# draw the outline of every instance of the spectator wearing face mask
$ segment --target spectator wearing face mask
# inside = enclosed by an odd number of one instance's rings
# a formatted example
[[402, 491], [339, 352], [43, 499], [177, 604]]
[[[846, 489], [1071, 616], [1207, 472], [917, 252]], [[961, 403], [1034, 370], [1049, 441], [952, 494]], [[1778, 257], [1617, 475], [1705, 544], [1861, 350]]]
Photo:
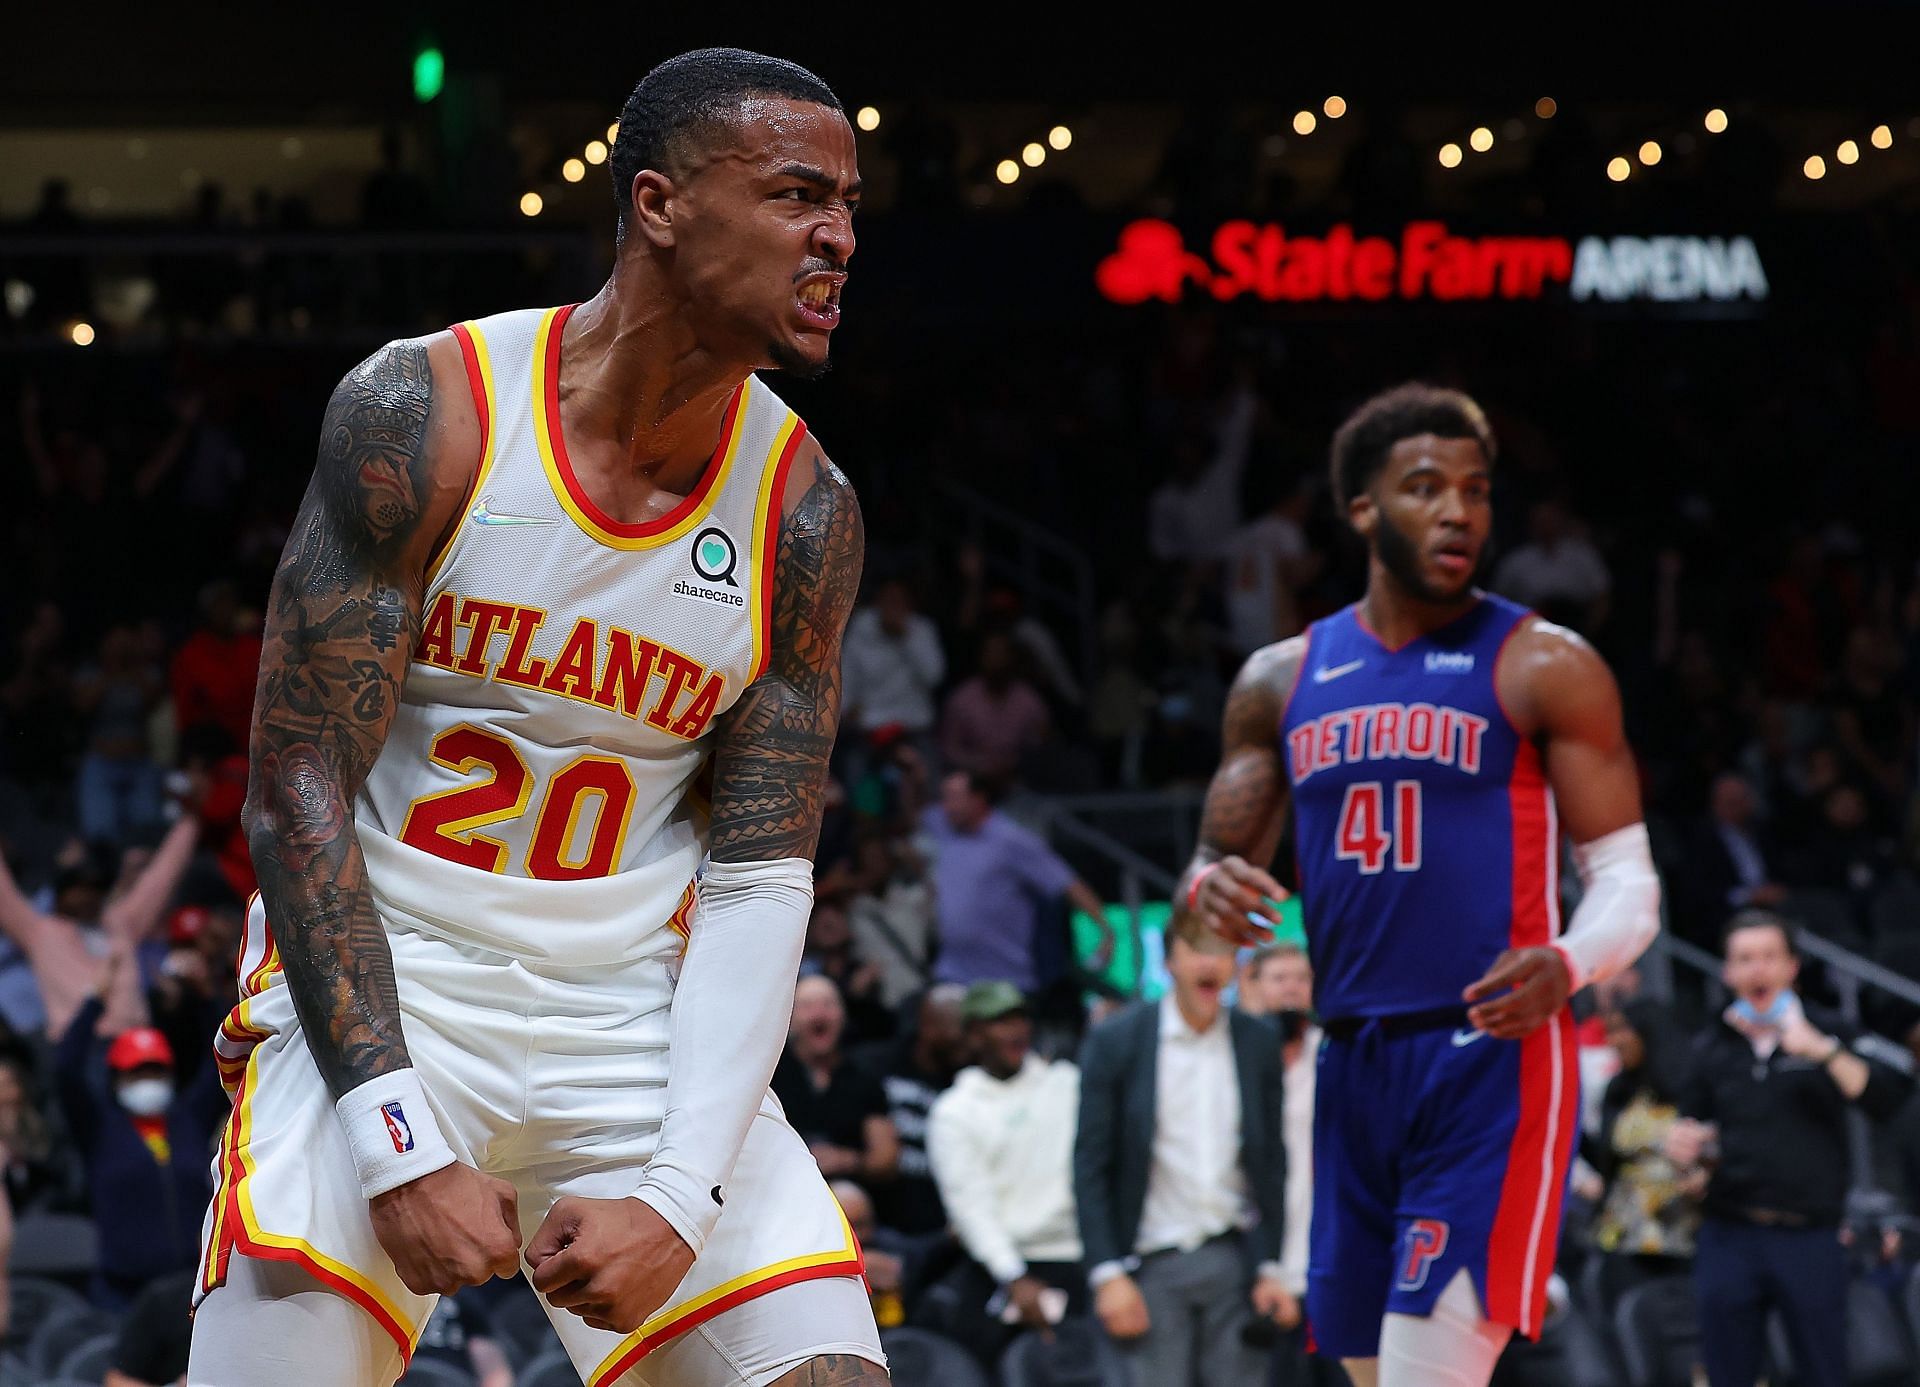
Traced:
[[1705, 1167], [1704, 1217], [1695, 1240], [1694, 1272], [1701, 1315], [1701, 1352], [1713, 1387], [1750, 1387], [1759, 1379], [1768, 1310], [1779, 1312], [1807, 1387], [1845, 1387], [1847, 1258], [1838, 1237], [1849, 1179], [1845, 1114], [1852, 1105], [1881, 1120], [1895, 1114], [1910, 1087], [1897, 1073], [1854, 1052], [1855, 1029], [1837, 1015], [1803, 1004], [1795, 989], [1800, 967], [1788, 926], [1778, 915], [1754, 908], [1733, 916], [1726, 929], [1723, 981], [1736, 1000], [1696, 1038], [1678, 1106], [1685, 1117], [1668, 1128], [1662, 1151], [1682, 1173]]
[[122, 1310], [156, 1277], [196, 1265], [202, 1216], [210, 1198], [209, 1155], [227, 1104], [214, 1066], [205, 1066], [194, 1084], [183, 1092], [175, 1089], [176, 1057], [163, 1034], [147, 1026], [125, 1030], [108, 1040], [96, 1036], [96, 1027], [123, 961], [117, 956], [109, 963], [98, 989], [82, 1003], [56, 1047], [54, 1066], [58, 1095], [85, 1168], [98, 1237], [99, 1261], [90, 1294], [103, 1307]]

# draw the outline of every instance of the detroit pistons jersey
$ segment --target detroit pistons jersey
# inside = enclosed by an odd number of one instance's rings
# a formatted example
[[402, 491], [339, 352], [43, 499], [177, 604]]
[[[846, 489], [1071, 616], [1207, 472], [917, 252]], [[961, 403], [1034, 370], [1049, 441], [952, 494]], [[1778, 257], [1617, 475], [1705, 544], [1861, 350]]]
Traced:
[[1314, 624], [1279, 735], [1295, 806], [1295, 840], [1305, 928], [1316, 979], [1317, 1010], [1327, 1018], [1370, 1017], [1460, 1007], [1464, 990], [1507, 948], [1543, 945], [1558, 934], [1556, 817], [1537, 746], [1517, 732], [1496, 695], [1495, 672], [1502, 649], [1530, 612], [1495, 595], [1481, 595], [1473, 608], [1449, 624], [1396, 649], [1388, 647], [1368, 629], [1356, 605]]
[[474, 482], [455, 530], [427, 574], [420, 629], [399, 711], [354, 809], [376, 904], [390, 920], [526, 958], [581, 965], [678, 952], [708, 836], [703, 773], [715, 724], [766, 665], [780, 482], [806, 431], [796, 416], [756, 377], [739, 385], [726, 408], [719, 443], [695, 490], [668, 514], [644, 523], [620, 523], [599, 510], [573, 469], [559, 411], [559, 356], [569, 308], [511, 312], [454, 327], [485, 440]]

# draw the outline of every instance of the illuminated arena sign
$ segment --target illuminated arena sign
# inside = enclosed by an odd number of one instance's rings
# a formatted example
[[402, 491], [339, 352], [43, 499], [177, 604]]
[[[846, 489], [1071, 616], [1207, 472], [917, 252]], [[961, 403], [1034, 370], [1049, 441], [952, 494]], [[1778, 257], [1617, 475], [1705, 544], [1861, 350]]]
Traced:
[[1100, 293], [1114, 303], [1175, 302], [1195, 291], [1225, 302], [1244, 297], [1295, 303], [1539, 300], [1553, 298], [1609, 303], [1644, 301], [1664, 303], [1762, 301], [1769, 287], [1756, 247], [1750, 237], [1636, 236], [1586, 237], [1577, 242], [1558, 236], [1473, 236], [1453, 233], [1440, 221], [1408, 222], [1397, 239], [1356, 235], [1350, 225], [1337, 225], [1321, 236], [1289, 235], [1281, 225], [1238, 220], [1222, 224], [1211, 237], [1211, 259], [1188, 249], [1179, 229], [1164, 220], [1139, 220], [1122, 229], [1117, 250], [1102, 261], [1094, 275]]

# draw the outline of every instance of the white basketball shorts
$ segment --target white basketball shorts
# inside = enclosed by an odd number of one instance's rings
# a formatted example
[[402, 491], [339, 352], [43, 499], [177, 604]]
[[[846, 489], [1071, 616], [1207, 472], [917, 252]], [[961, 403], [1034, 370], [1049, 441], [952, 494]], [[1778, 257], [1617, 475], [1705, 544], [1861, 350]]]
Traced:
[[[406, 1039], [438, 1122], [459, 1158], [516, 1186], [524, 1243], [559, 1196], [620, 1197], [632, 1192], [654, 1147], [665, 1102], [672, 984], [667, 963], [656, 958], [587, 968], [532, 963], [410, 929], [387, 920]], [[214, 1161], [215, 1196], [206, 1219], [196, 1301], [223, 1283], [234, 1254], [294, 1264], [367, 1310], [408, 1357], [436, 1301], [408, 1291], [377, 1241], [333, 1103], [307, 1048], [257, 897], [249, 911], [240, 964], [241, 1000], [222, 1026], [215, 1051], [235, 1105]], [[630, 1336], [592, 1329], [573, 1313], [548, 1311], [587, 1387], [607, 1387], [649, 1354], [734, 1307], [796, 1282], [864, 1273], [859, 1247], [807, 1149], [769, 1093], [743, 1145], [716, 1228], [686, 1278], [657, 1314]], [[870, 1314], [862, 1325], [796, 1325], [795, 1359], [818, 1346], [877, 1341]], [[683, 932], [690, 892], [674, 922]]]

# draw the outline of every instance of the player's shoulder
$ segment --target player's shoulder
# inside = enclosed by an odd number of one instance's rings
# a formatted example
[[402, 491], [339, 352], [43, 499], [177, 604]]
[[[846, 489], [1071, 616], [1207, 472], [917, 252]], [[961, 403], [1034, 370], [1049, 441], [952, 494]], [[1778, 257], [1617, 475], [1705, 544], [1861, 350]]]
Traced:
[[335, 387], [327, 408], [329, 429], [348, 417], [365, 421], [384, 420], [388, 445], [408, 451], [476, 460], [482, 424], [458, 337], [450, 329], [421, 336], [390, 340], [350, 369]]
[[1495, 674], [1498, 696], [1524, 729], [1559, 724], [1569, 717], [1618, 719], [1619, 692], [1613, 673], [1602, 655], [1578, 632], [1528, 612], [1511, 633], [1501, 652]]
[[1611, 672], [1604, 658], [1584, 636], [1571, 628], [1548, 620], [1532, 612], [1521, 615], [1502, 652], [1502, 664], [1509, 662], [1536, 678], [1579, 679], [1602, 676], [1611, 681]]
[[395, 554], [423, 556], [439, 543], [461, 505], [479, 461], [483, 440], [481, 421], [455, 334], [448, 331], [387, 342], [349, 370], [333, 390], [323, 416], [317, 466], [325, 495], [366, 524], [372, 539]]
[[1249, 698], [1275, 700], [1282, 707], [1291, 694], [1308, 655], [1311, 640], [1309, 632], [1302, 632], [1258, 649], [1246, 658], [1234, 680], [1231, 692]]
[[781, 506], [783, 517], [790, 519], [803, 504], [833, 510], [849, 510], [858, 516], [859, 504], [855, 488], [842, 470], [835, 464], [818, 439], [800, 425], [801, 434], [784, 478]]

